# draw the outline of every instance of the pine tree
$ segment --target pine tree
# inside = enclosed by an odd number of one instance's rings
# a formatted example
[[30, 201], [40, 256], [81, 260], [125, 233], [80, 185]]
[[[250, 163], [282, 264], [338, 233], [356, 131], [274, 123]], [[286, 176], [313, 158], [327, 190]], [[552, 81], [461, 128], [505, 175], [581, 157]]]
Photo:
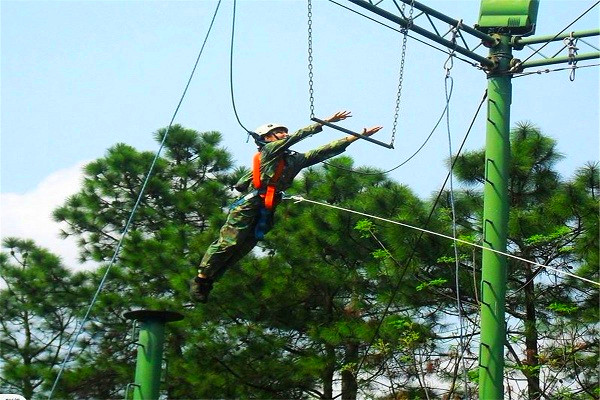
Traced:
[[[557, 151], [555, 141], [544, 135], [531, 123], [519, 123], [511, 132], [512, 158], [509, 179], [510, 213], [509, 220], [509, 251], [517, 256], [561, 270], [574, 272], [593, 280], [598, 280], [598, 217], [597, 213], [598, 169], [596, 164], [589, 165], [578, 172], [574, 180], [564, 182], [554, 168], [562, 156]], [[591, 368], [576, 373], [579, 356], [593, 362], [592, 353], [598, 349], [597, 330], [593, 325], [594, 317], [598, 315], [597, 288], [539, 266], [509, 258], [507, 302], [508, 324], [507, 350], [509, 355], [506, 368], [510, 378], [524, 375], [527, 381], [526, 396], [531, 399], [547, 398], [573, 386], [578, 387], [573, 393], [593, 393]], [[484, 182], [484, 150], [464, 154], [458, 159], [456, 171], [458, 178], [465, 184], [478, 185]], [[481, 200], [479, 191], [466, 191], [461, 195], [467, 205], [470, 201], [477, 205]], [[470, 220], [481, 220], [480, 209], [472, 209]], [[557, 347], [563, 355], [573, 353], [567, 360], [556, 355]], [[480, 232], [480, 223], [474, 223], [473, 232]], [[546, 378], [541, 381], [542, 371]], [[555, 384], [559, 379], [563, 385]]]
[[[224, 211], [233, 194], [227, 188], [246, 170], [233, 168], [217, 132], [200, 133], [175, 125], [166, 143], [166, 152], [159, 160], [119, 255], [80, 342], [82, 351], [65, 375], [61, 394], [76, 398], [120, 397], [126, 384], [132, 380], [135, 351], [123, 312], [136, 308], [173, 309], [185, 312], [186, 320], [168, 325], [166, 397], [173, 398], [333, 398], [335, 388], [340, 386], [342, 398], [355, 399], [360, 395], [386, 392], [389, 398], [452, 396], [461, 395], [462, 374], [476, 371], [477, 361], [468, 342], [463, 366], [456, 338], [443, 332], [446, 326], [454, 324], [459, 310], [474, 328], [478, 307], [477, 277], [481, 258], [480, 251], [461, 244], [457, 261], [451, 241], [379, 221], [369, 221], [342, 211], [287, 201], [278, 206], [275, 227], [255, 251], [230, 268], [214, 288], [208, 305], [187, 308], [187, 284], [208, 244], [213, 241], [225, 217]], [[588, 165], [570, 181], [562, 181], [552, 168], [557, 159], [554, 142], [531, 128], [513, 131], [513, 170], [511, 176], [510, 250], [524, 257], [597, 278], [598, 203], [598, 165]], [[512, 344], [507, 345], [512, 357], [507, 371], [526, 375], [530, 396], [556, 394], [560, 391], [537, 378], [542, 367], [585, 393], [593, 393], [593, 367], [598, 344], [593, 326], [597, 291], [575, 280], [510, 261], [509, 308]], [[57, 220], [69, 224], [64, 234], [79, 238], [82, 258], [105, 263], [92, 281], [100, 282], [154, 156], [121, 143], [109, 149], [106, 156], [87, 165], [82, 190], [54, 212]], [[311, 168], [298, 177], [291, 193], [452, 235], [452, 221], [447, 191], [430, 216], [433, 204], [417, 198], [408, 188], [391, 181], [373, 169], [361, 169], [371, 175], [355, 174], [330, 166]], [[478, 188], [455, 193], [458, 236], [476, 242], [481, 232], [481, 195]], [[483, 183], [483, 151], [461, 156], [455, 173], [465, 183]], [[353, 166], [351, 158], [341, 157], [331, 162], [346, 168]], [[460, 293], [460, 309], [454, 282], [456, 261]], [[439, 390], [432, 385], [446, 379], [451, 390]], [[529, 305], [534, 306], [534, 319], [527, 315]], [[519, 358], [520, 348], [532, 358]], [[156, 139], [161, 140], [166, 130], [159, 130]]]
[[0, 292], [0, 342], [1, 350], [0, 355], [2, 375], [0, 379], [0, 392], [7, 394], [19, 394], [28, 399], [41, 398], [48, 394], [48, 389], [53, 384], [54, 371], [61, 362], [70, 344], [71, 335], [81, 315], [80, 311], [84, 304], [84, 298], [89, 296], [88, 273], [72, 273], [62, 263], [59, 257], [40, 247], [30, 240], [14, 238], [6, 238], [3, 243], [4, 250], [0, 255], [0, 277], [2, 281]]
[[[135, 363], [135, 338], [130, 335], [131, 322], [122, 317], [124, 312], [139, 308], [181, 310], [188, 302], [188, 281], [195, 275], [203, 250], [212, 240], [224, 217], [223, 209], [229, 198], [229, 187], [244, 170], [231, 170], [231, 155], [220, 146], [221, 136], [218, 132], [200, 132], [173, 125], [166, 140], [164, 154], [158, 159], [121, 250], [109, 273], [104, 287], [93, 309], [83, 337], [87, 351], [77, 356], [77, 368], [69, 369], [63, 379], [71, 385], [66, 390], [67, 396], [82, 398], [112, 398], [121, 396], [126, 385], [133, 380], [133, 367]], [[103, 276], [137, 199], [154, 155], [150, 152], [141, 152], [126, 144], [118, 144], [108, 149], [106, 156], [85, 166], [82, 189], [54, 212], [55, 220], [68, 224], [62, 235], [77, 237], [82, 260], [92, 259], [104, 264], [96, 273], [94, 281], [98, 284]], [[184, 360], [182, 356], [204, 334], [196, 332], [205, 324], [201, 316], [191, 312], [183, 322], [168, 325], [167, 353], [170, 358], [170, 371], [177, 371]], [[195, 398], [194, 388], [178, 385], [180, 379], [174, 375], [167, 386], [169, 394], [177, 390], [184, 393], [181, 397]], [[155, 135], [157, 141], [161, 142], [167, 130], [161, 128]]]
[[[334, 397], [336, 382], [340, 381], [342, 398], [352, 399], [378, 385], [375, 381], [384, 381], [386, 372], [394, 369], [412, 384], [417, 384], [412, 357], [415, 352], [428, 351], [433, 348], [430, 326], [436, 319], [436, 313], [425, 312], [436, 301], [428, 296], [415, 295], [414, 289], [418, 284], [412, 273], [429, 249], [422, 246], [409, 266], [402, 264], [413, 249], [416, 237], [414, 231], [393, 229], [383, 225], [355, 228], [360, 218], [348, 213], [289, 202], [279, 205], [276, 226], [262, 245], [262, 258], [246, 259], [239, 268], [229, 271], [217, 285], [215, 292], [217, 306], [231, 315], [231, 326], [248, 332], [234, 349], [224, 347], [218, 357], [229, 361], [229, 367], [245, 382], [278, 390], [269, 397], [296, 397], [315, 396], [326, 399]], [[308, 169], [296, 182], [292, 191], [312, 199], [413, 222], [425, 216], [424, 205], [408, 188], [395, 184], [373, 170], [365, 176], [328, 167]], [[387, 230], [394, 231], [396, 240], [384, 251], [379, 241], [366, 231], [382, 233]], [[342, 157], [331, 162], [347, 168], [353, 166], [350, 158]], [[393, 352], [399, 349], [407, 354], [404, 358]], [[403, 275], [403, 268], [411, 270], [410, 274]]]

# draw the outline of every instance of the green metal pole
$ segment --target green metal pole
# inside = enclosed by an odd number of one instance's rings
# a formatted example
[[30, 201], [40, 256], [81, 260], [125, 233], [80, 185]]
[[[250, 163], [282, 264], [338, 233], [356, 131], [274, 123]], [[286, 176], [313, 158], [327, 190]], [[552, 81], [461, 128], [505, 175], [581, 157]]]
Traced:
[[165, 326], [166, 322], [181, 320], [184, 317], [179, 313], [164, 311], [141, 310], [125, 313], [125, 317], [140, 321], [140, 331], [139, 333], [137, 357], [133, 395], [133, 400], [158, 400], [160, 385]]
[[[483, 229], [485, 247], [506, 252], [509, 204], [508, 197], [508, 175], [510, 159], [510, 147], [509, 134], [511, 95], [511, 76], [505, 73], [509, 69], [512, 56], [509, 36], [499, 35], [499, 43], [490, 50], [490, 57], [497, 60], [499, 67], [488, 75], [488, 113], [486, 133], [485, 175]], [[482, 258], [481, 309], [481, 332], [479, 382], [479, 399], [484, 400], [496, 400], [503, 399], [503, 381], [505, 329], [506, 257], [484, 250]]]

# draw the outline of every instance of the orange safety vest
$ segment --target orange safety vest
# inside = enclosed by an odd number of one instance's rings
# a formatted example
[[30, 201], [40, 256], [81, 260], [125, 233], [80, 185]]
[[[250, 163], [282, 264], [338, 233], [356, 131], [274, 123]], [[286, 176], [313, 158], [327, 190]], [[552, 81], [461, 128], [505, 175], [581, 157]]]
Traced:
[[[266, 191], [260, 194], [264, 201], [265, 208], [272, 211], [275, 201], [276, 188], [275, 185], [279, 179], [282, 174], [285, 164], [285, 163], [282, 157], [278, 163], [274, 174], [269, 183], [266, 187]], [[263, 186], [260, 177], [261, 153], [257, 152], [253, 159], [253, 184], [256, 189], [260, 191], [261, 187]]]

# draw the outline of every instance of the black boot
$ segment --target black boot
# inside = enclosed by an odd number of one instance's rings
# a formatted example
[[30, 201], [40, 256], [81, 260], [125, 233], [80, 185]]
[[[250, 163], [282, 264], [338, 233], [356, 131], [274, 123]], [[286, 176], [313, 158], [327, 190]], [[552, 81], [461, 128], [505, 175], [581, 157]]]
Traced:
[[190, 282], [190, 296], [192, 301], [202, 303], [206, 303], [208, 299], [208, 296], [213, 286], [213, 281], [208, 278], [203, 278], [196, 276]]

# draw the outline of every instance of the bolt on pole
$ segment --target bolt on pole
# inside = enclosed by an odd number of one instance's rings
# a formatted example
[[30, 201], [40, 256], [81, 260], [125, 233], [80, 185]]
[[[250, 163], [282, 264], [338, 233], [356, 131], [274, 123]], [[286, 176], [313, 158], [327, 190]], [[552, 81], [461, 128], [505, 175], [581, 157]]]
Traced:
[[167, 311], [145, 310], [137, 310], [125, 313], [124, 316], [129, 319], [133, 319], [139, 321], [140, 325], [139, 337], [137, 342], [138, 348], [135, 375], [135, 382], [133, 386], [133, 400], [158, 400], [159, 394], [162, 368], [162, 360], [164, 339], [165, 325], [168, 322], [178, 321], [184, 318], [182, 314], [175, 312]]

